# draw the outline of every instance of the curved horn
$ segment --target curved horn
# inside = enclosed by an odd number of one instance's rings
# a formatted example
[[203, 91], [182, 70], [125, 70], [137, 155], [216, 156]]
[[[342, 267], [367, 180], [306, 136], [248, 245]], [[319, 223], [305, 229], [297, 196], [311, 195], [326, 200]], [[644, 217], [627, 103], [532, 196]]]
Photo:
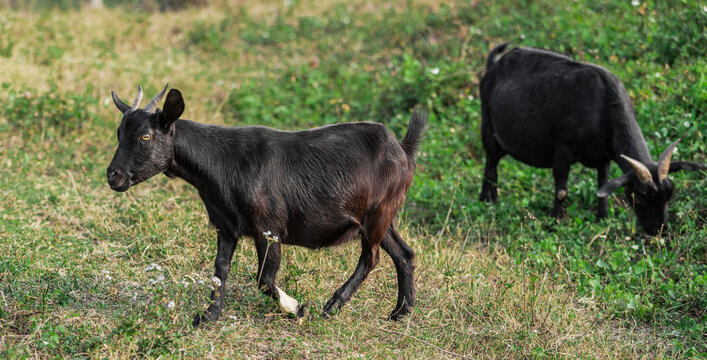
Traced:
[[666, 179], [670, 168], [671, 157], [674, 150], [677, 144], [679, 143], [680, 139], [678, 139], [668, 146], [660, 156], [657, 168], [657, 173], [658, 181], [660, 182], [665, 179]]
[[157, 107], [161, 101], [168, 87], [168, 83], [163, 90], [159, 93], [151, 100], [150, 101], [145, 108], [146, 111], [150, 113], [154, 113]]
[[141, 85], [139, 85], [138, 90], [138, 94], [131, 108], [133, 111], [137, 109], [138, 109], [139, 104], [142, 99], [143, 95], [143, 91]]
[[111, 91], [111, 94], [113, 101], [116, 106], [121, 112], [121, 113], [125, 113], [126, 111], [130, 110], [131, 107], [120, 99], [114, 91]]
[[634, 159], [622, 154], [621, 157], [627, 161], [632, 167], [638, 179], [641, 183], [653, 182], [652, 177], [650, 172], [646, 166], [640, 162]]

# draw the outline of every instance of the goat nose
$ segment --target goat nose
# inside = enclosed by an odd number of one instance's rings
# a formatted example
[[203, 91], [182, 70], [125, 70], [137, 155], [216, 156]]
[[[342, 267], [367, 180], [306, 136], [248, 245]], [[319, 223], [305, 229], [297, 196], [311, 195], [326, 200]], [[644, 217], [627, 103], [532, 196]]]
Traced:
[[107, 178], [109, 182], [113, 180], [114, 180], [118, 173], [115, 169], [111, 168], [108, 168], [107, 171]]

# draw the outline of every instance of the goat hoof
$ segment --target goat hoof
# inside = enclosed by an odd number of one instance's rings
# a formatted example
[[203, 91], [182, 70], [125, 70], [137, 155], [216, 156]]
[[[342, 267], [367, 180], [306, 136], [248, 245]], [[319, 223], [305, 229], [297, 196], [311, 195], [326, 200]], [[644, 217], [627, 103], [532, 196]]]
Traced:
[[198, 327], [208, 321], [208, 320], [205, 316], [198, 314], [197, 314], [194, 319], [192, 323], [192, 324], [194, 328]]
[[551, 213], [551, 216], [555, 218], [556, 222], [560, 222], [568, 217], [567, 211], [564, 208], [560, 207], [554, 207]]
[[407, 306], [398, 307], [388, 316], [388, 320], [393, 321], [397, 321], [401, 319], [406, 315], [412, 311], [412, 306], [409, 306], [405, 305]]
[[207, 312], [203, 314], [199, 313], [196, 315], [192, 323], [193, 327], [197, 327], [209, 322], [215, 321], [219, 316], [220, 315], [220, 311], [216, 312], [209, 312], [207, 309]]
[[341, 307], [342, 303], [340, 299], [338, 297], [336, 293], [332, 298], [328, 300], [324, 307], [322, 311], [322, 316], [323, 318], [327, 318], [332, 315], [334, 311], [338, 310]]
[[327, 319], [334, 315], [334, 313], [335, 309], [333, 309], [330, 307], [325, 306], [323, 310], [322, 309], [321, 317], [325, 319]]
[[300, 304], [296, 311], [295, 315], [298, 320], [307, 316], [308, 312], [308, 308], [306, 303], [301, 303], [303, 304]]
[[296, 321], [298, 325], [300, 325], [304, 324], [304, 322], [309, 312], [308, 308], [305, 304], [301, 304], [298, 308], [295, 314]]
[[498, 199], [498, 195], [491, 192], [481, 192], [479, 196], [479, 200], [488, 203], [496, 203]]
[[334, 309], [330, 308], [332, 307], [328, 307], [324, 306], [326, 307], [322, 310], [321, 316], [322, 318], [327, 319], [333, 316], [335, 311], [339, 308], [338, 307]]

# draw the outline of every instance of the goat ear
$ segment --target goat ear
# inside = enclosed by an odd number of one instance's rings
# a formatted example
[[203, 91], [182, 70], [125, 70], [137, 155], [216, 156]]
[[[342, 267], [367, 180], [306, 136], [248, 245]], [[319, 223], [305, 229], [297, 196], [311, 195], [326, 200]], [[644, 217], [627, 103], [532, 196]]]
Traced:
[[692, 171], [697, 170], [703, 170], [707, 169], [707, 165], [695, 162], [681, 161], [670, 162], [669, 172], [672, 172], [684, 170], [688, 170]]
[[123, 113], [131, 109], [131, 106], [122, 101], [115, 93], [116, 92], [111, 91], [111, 95], [114, 103], [119, 110]]
[[162, 125], [165, 129], [169, 129], [174, 122], [181, 116], [184, 110], [185, 106], [182, 95], [180, 91], [176, 89], [171, 89], [168, 94], [163, 108], [162, 116], [160, 120]]
[[632, 172], [628, 172], [614, 179], [607, 182], [598, 190], [597, 195], [598, 197], [603, 198], [607, 197], [617, 189], [627, 184], [630, 180]]

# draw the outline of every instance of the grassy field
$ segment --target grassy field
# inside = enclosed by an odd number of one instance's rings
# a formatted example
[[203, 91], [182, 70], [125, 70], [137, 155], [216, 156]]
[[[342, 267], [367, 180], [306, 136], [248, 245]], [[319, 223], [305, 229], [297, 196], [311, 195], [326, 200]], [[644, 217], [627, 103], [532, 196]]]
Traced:
[[[659, 2], [567, 1], [554, 0], [477, 2], [393, 1], [382, 4], [363, 0], [310, 2], [294, 0], [282, 2], [219, 1], [203, 7], [163, 13], [146, 11], [133, 5], [103, 9], [0, 9], [0, 346], [0, 358], [492, 358], [698, 358], [707, 356], [707, 177], [704, 172], [670, 174], [676, 185], [667, 231], [654, 238], [643, 233], [620, 193], [610, 200], [609, 219], [595, 220], [595, 173], [576, 164], [569, 177], [568, 219], [556, 224], [549, 216], [553, 185], [551, 171], [531, 168], [506, 157], [499, 167], [499, 204], [478, 203], [484, 155], [479, 134], [480, 114], [478, 87], [488, 49], [502, 42], [553, 49], [610, 69], [623, 81], [636, 106], [637, 118], [655, 158], [675, 138], [683, 138], [673, 159], [707, 162], [707, 7], [690, 1]], [[237, 250], [228, 285], [225, 312], [217, 322], [193, 330], [190, 319], [206, 305], [216, 248], [216, 234], [194, 189], [182, 181], [158, 176], [124, 193], [115, 193], [106, 185], [105, 170], [117, 145], [115, 134], [121, 115], [109, 99], [111, 90], [132, 101], [139, 83], [151, 98], [167, 83], [183, 92], [186, 104], [185, 118], [213, 124], [236, 125], [259, 124], [291, 130], [347, 121], [380, 121], [402, 138], [412, 106], [420, 102], [430, 110], [430, 126], [420, 154], [418, 172], [397, 224], [416, 254], [417, 305], [414, 313], [395, 324], [384, 320], [396, 302], [395, 270], [386, 254], [349, 304], [330, 320], [318, 316], [323, 304], [353, 271], [359, 251], [356, 243], [319, 251], [285, 247], [278, 282], [290, 295], [309, 304], [310, 314], [303, 324], [281, 314], [276, 303], [256, 291], [256, 251], [248, 239]]]

